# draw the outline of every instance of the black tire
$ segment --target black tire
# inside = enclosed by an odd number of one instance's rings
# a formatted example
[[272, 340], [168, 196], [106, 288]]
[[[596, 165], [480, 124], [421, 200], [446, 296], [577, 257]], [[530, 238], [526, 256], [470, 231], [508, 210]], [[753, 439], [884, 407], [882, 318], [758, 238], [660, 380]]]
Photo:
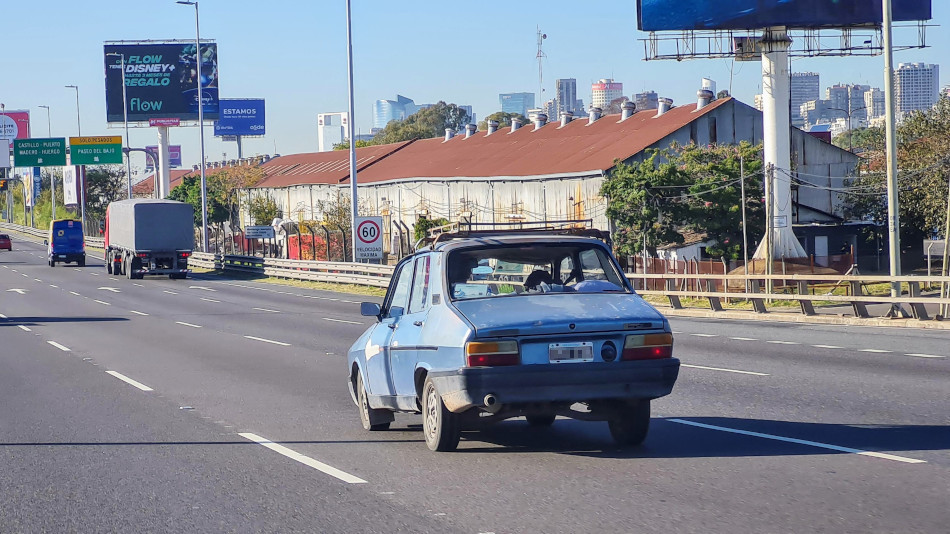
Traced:
[[357, 374], [356, 386], [357, 400], [361, 423], [364, 429], [370, 431], [381, 431], [388, 430], [393, 417], [392, 412], [380, 409], [373, 409], [369, 407], [366, 391], [362, 379], [361, 374]]
[[619, 446], [638, 446], [644, 441], [648, 433], [650, 420], [650, 400], [644, 400], [634, 405], [626, 407], [614, 417], [608, 420], [608, 425], [611, 435]]
[[131, 258], [127, 261], [123, 262], [123, 270], [128, 280], [132, 280], [136, 278], [133, 271], [134, 267], [135, 258]]
[[444, 452], [452, 451], [457, 448], [460, 437], [459, 415], [449, 411], [443, 403], [436, 387], [430, 378], [427, 378], [423, 388], [422, 408], [424, 437], [429, 450]]
[[107, 254], [104, 259], [106, 264], [107, 272], [109, 275], [113, 275], [113, 263], [112, 259], [111, 254]]
[[48, 262], [49, 266], [51, 267], [55, 267], [55, 263], [57, 263], [53, 260], [51, 258]]
[[78, 268], [79, 267], [84, 267], [85, 265], [85, 258], [82, 258], [77, 261]]
[[552, 425], [555, 421], [556, 415], [552, 414], [547, 414], [543, 415], [527, 415], [526, 418], [529, 426], [534, 427], [548, 427]]

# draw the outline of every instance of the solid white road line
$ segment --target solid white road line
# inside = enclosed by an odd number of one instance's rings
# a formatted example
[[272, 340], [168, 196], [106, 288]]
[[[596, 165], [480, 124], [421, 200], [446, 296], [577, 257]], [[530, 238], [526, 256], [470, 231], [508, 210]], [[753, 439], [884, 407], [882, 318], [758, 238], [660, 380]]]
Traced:
[[945, 358], [945, 356], [934, 355], [917, 353], [910, 353], [905, 355], [909, 356], [925, 358]]
[[792, 345], [798, 345], [801, 343], [788, 341], [774, 340], [769, 340], [771, 341], [767, 341], [767, 343], [775, 344]]
[[213, 299], [205, 298], [203, 297], [199, 299], [201, 300], [214, 303], [220, 303], [221, 301]]
[[114, 371], [106, 371], [106, 373], [127, 383], [143, 391], [153, 391], [153, 389], [141, 383]]
[[913, 464], [924, 463], [928, 463], [926, 461], [871, 451], [867, 451], [806, 440], [748, 431], [706, 424], [680, 419], [667, 419], [667, 421], [686, 425], [744, 435], [821, 448], [842, 452]]
[[858, 351], [862, 352], [875, 353], [889, 353], [894, 352], [889, 350], [875, 349], [861, 349]]
[[94, 303], [95, 302], [105, 305], [111, 305], [110, 303], [99, 300], [94, 299]]
[[131, 313], [136, 314], [142, 316], [147, 316], [150, 315], [146, 313], [133, 310], [130, 310]]
[[746, 341], [756, 341], [758, 340], [754, 338], [740, 337], [731, 337], [729, 338], [733, 340]]
[[744, 374], [758, 376], [770, 376], [769, 374], [756, 372], [736, 370], [730, 369], [710, 367], [694, 365], [686, 364], [681, 364], [681, 367], [684, 367], [700, 369], [717, 371], [728, 372], [740, 374]]
[[255, 310], [273, 313], [280, 313], [280, 311], [276, 310], [267, 309], [263, 308], [258, 308], [256, 307], [251, 309]]
[[843, 349], [843, 347], [831, 345], [824, 345], [818, 344], [820, 345], [812, 345], [812, 347], [826, 349]]
[[336, 319], [332, 318], [324, 317], [323, 320], [334, 322], [344, 323], [349, 324], [360, 325], [364, 324], [361, 322], [352, 321], [346, 320]]
[[286, 457], [294, 460], [345, 482], [353, 484], [360, 484], [367, 482], [362, 479], [309, 457], [301, 454], [291, 449], [273, 442], [267, 439], [252, 433], [238, 433], [241, 437], [259, 444]]
[[47, 341], [47, 343], [65, 352], [70, 352], [70, 349], [67, 347], [54, 341]]
[[176, 320], [176, 324], [178, 324], [194, 328], [203, 328], [199, 325], [197, 325], [185, 322], [177, 321]]
[[244, 337], [248, 339], [269, 343], [282, 346], [290, 346], [290, 344], [288, 343], [281, 342], [267, 339], [253, 336], [245, 335]]
[[693, 333], [689, 334], [689, 335], [697, 337], [705, 337], [709, 338], [714, 337], [718, 337], [718, 335], [701, 333]]
[[31, 332], [31, 329], [23, 325], [17, 325], [20, 329], [27, 332]]

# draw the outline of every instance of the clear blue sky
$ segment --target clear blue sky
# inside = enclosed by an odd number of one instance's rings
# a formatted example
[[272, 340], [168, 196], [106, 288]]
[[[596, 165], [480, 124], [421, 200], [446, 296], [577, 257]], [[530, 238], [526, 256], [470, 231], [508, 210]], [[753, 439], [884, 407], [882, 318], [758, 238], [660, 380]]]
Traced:
[[[730, 88], [731, 60], [643, 61], [642, 33], [636, 30], [635, 0], [586, 3], [557, 0], [487, 0], [464, 2], [353, 0], [356, 125], [365, 134], [372, 125], [372, 102], [403, 94], [419, 103], [448, 102], [473, 105], [478, 118], [499, 110], [498, 92], [537, 92], [536, 27], [546, 33], [544, 69], [545, 99], [551, 98], [555, 78], [577, 78], [580, 96], [589, 105], [589, 83], [608, 76], [623, 83], [626, 95], [649, 89], [674, 99], [676, 105], [693, 101], [703, 75], [715, 79], [720, 90]], [[201, 37], [218, 40], [221, 97], [225, 98], [257, 97], [267, 99], [267, 137], [245, 140], [245, 154], [284, 154], [316, 151], [316, 113], [347, 110], [345, 0], [280, 0], [253, 2], [246, 0], [200, 0]], [[33, 136], [46, 136], [46, 110], [39, 105], [50, 105], [53, 137], [76, 135], [75, 92], [66, 84], [79, 85], [83, 135], [120, 135], [122, 130], [106, 128], [102, 42], [109, 40], [194, 38], [194, 9], [168, 0], [33, 0], [2, 3], [0, 17], [5, 45], [0, 53], [0, 100], [9, 109], [31, 109]], [[792, 70], [820, 72], [822, 88], [839, 82], [883, 86], [883, 58], [866, 58], [795, 59]], [[928, 49], [896, 52], [894, 61], [939, 63], [950, 49], [950, 1], [935, 0], [933, 23], [944, 26], [928, 30]], [[750, 104], [762, 83], [759, 63], [734, 63], [732, 94]], [[186, 166], [199, 161], [197, 128], [173, 128], [170, 135], [173, 144], [181, 144]], [[219, 141], [206, 128], [206, 151], [210, 160], [236, 157], [236, 144]], [[143, 128], [131, 131], [131, 146], [157, 144], [156, 130]], [[898, 33], [901, 42], [916, 40], [916, 31]], [[942, 80], [947, 84], [949, 65], [943, 65]], [[132, 164], [142, 167], [141, 156], [135, 156]]]

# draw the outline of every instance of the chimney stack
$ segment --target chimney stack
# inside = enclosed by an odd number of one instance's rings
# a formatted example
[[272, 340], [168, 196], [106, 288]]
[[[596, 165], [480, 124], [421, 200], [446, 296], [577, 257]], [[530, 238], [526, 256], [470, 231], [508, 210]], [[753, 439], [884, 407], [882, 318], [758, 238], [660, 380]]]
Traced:
[[466, 139], [470, 137], [475, 133], [477, 129], [477, 125], [472, 123], [470, 123], [466, 125], [466, 133], [465, 137]]
[[445, 128], [445, 137], [444, 142], [448, 141], [454, 137], [454, 131], [450, 128]]
[[542, 128], [546, 123], [548, 118], [546, 114], [540, 113], [536, 116], [535, 123], [535, 130]]
[[592, 107], [589, 112], [589, 121], [588, 125], [592, 124], [601, 118], [602, 109], [598, 107]]
[[573, 117], [573, 112], [569, 111], [561, 112], [560, 123], [560, 128], [565, 126], [572, 121]]
[[702, 109], [712, 101], [715, 95], [710, 90], [706, 89], [702, 89], [697, 92], [698, 101], [696, 110], [698, 111]]
[[521, 127], [521, 123], [520, 119], [515, 118], [511, 118], [511, 131], [508, 133], [513, 133]]
[[657, 112], [656, 117], [660, 117], [661, 116], [671, 109], [673, 103], [672, 99], [664, 97], [658, 100], [658, 108]]
[[621, 122], [631, 117], [634, 112], [636, 107], [634, 102], [627, 100], [622, 105], [622, 111]]
[[490, 135], [496, 132], [498, 128], [499, 124], [499, 122], [495, 120], [489, 120], [487, 123], [488, 128], [487, 133], [487, 135]]

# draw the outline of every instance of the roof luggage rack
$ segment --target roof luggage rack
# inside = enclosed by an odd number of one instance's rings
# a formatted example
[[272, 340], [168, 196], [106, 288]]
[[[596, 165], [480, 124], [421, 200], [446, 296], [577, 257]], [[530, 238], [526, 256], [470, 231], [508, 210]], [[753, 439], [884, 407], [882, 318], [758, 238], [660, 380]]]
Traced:
[[581, 220], [525, 221], [498, 223], [482, 223], [456, 222], [446, 225], [428, 229], [428, 235], [416, 243], [416, 248], [428, 245], [432, 246], [454, 239], [489, 237], [494, 237], [508, 235], [556, 235], [590, 237], [600, 239], [612, 247], [609, 232], [593, 228], [593, 219], [582, 219]]

